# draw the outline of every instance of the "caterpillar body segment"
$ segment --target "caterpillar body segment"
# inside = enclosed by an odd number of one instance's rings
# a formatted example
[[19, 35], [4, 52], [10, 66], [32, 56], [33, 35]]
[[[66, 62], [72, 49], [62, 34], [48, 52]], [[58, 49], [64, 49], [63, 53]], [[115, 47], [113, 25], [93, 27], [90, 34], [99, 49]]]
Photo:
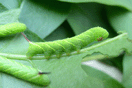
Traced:
[[39, 75], [39, 73], [37, 69], [33, 68], [32, 68], [29, 66], [24, 65], [15, 61], [4, 58], [6, 57], [1, 57], [0, 55], [0, 71], [6, 73], [7, 73], [16, 77], [32, 83], [42, 86], [46, 86], [50, 84], [50, 81], [47, 75], [43, 74], [44, 75]]
[[16, 22], [14, 23], [10, 23], [3, 25], [0, 26], [0, 37], [5, 37], [3, 36], [14, 34], [25, 31], [26, 27], [26, 25], [22, 23]]
[[100, 27], [96, 27], [92, 28], [84, 32], [79, 35], [75, 36], [71, 38], [67, 38], [62, 40], [58, 40], [51, 42], [29, 42], [29, 46], [28, 51], [26, 55], [28, 56], [26, 57], [31, 57], [37, 54], [44, 54], [45, 57], [49, 57], [54, 54], [58, 55], [56, 56], [61, 56], [61, 54], [66, 53], [67, 55], [74, 51], [78, 51], [89, 44], [90, 43], [94, 41], [97, 41], [107, 38], [109, 34], [110, 33], [106, 32], [108, 31]]

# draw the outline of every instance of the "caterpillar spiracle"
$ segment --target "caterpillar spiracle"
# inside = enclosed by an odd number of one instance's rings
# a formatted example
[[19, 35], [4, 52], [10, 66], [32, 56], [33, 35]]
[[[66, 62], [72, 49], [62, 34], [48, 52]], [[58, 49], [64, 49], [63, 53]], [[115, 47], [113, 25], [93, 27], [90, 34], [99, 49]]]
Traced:
[[95, 27], [93, 28], [92, 28], [84, 32], [79, 35], [75, 36], [71, 38], [67, 38], [62, 40], [58, 40], [51, 42], [29, 42], [29, 47], [26, 55], [28, 56], [26, 57], [31, 57], [37, 54], [44, 54], [44, 56], [48, 58], [52, 55], [54, 54], [58, 57], [59, 57], [64, 53], [66, 53], [68, 56], [71, 52], [76, 51], [78, 51], [89, 44], [90, 43], [94, 41], [101, 41], [103, 39], [107, 38], [109, 34], [104, 28], [99, 27]]
[[14, 34], [25, 31], [26, 27], [26, 25], [22, 23], [16, 22], [12, 23], [10, 23], [3, 25], [0, 26], [0, 37], [5, 37], [3, 36]]
[[29, 66], [24, 65], [15, 61], [7, 59], [8, 58], [2, 57], [0, 55], [0, 71], [3, 72], [7, 73], [16, 77], [32, 83], [42, 86], [46, 86], [50, 84], [50, 81], [47, 75], [45, 74], [39, 74], [38, 70]]

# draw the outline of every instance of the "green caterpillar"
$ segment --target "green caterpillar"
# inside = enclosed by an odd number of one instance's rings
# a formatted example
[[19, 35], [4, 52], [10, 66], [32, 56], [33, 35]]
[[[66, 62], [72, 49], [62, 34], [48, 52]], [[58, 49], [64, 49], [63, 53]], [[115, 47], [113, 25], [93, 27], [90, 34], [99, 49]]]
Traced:
[[3, 36], [14, 34], [25, 31], [26, 27], [26, 25], [22, 23], [16, 22], [14, 23], [10, 23], [3, 25], [0, 26], [0, 37], [5, 37]]
[[29, 67], [31, 66], [26, 66], [20, 63], [18, 63], [15, 61], [4, 58], [6, 57], [1, 57], [0, 55], [0, 71], [3, 72], [10, 74], [16, 77], [27, 81], [41, 86], [46, 86], [50, 84], [50, 81], [47, 75], [45, 74], [40, 74], [43, 72], [38, 72], [38, 70], [34, 68]]
[[90, 43], [94, 41], [101, 41], [103, 39], [107, 38], [109, 34], [106, 30], [100, 27], [95, 27], [93, 28], [92, 28], [81, 34], [71, 38], [67, 38], [62, 40], [58, 40], [51, 42], [29, 42], [29, 47], [26, 55], [28, 56], [26, 57], [31, 57], [37, 54], [44, 54], [45, 56], [45, 57], [49, 58], [50, 56], [54, 54], [58, 57], [59, 57], [64, 53], [66, 53], [68, 55], [73, 51], [78, 51], [79, 53], [79, 50], [86, 46]]

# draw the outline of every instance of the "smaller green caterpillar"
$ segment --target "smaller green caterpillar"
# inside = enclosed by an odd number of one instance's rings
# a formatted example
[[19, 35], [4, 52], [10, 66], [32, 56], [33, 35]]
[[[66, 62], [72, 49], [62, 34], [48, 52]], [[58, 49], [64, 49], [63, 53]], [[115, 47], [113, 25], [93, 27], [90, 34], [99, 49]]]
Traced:
[[26, 25], [22, 23], [16, 22], [14, 23], [10, 23], [3, 25], [0, 26], [0, 37], [5, 37], [3, 36], [14, 34], [25, 31], [26, 27]]
[[49, 58], [51, 55], [56, 54], [57, 57], [59, 57], [64, 53], [66, 53], [68, 56], [71, 52], [75, 51], [79, 52], [79, 50], [86, 46], [90, 43], [94, 41], [101, 41], [103, 39], [107, 38], [109, 34], [110, 33], [106, 32], [108, 31], [100, 27], [95, 27], [93, 28], [92, 28], [81, 34], [71, 38], [67, 38], [62, 40], [59, 40], [51, 42], [29, 42], [29, 46], [28, 51], [26, 55], [28, 56], [26, 57], [31, 57], [37, 54], [44, 54], [46, 58]]
[[6, 59], [5, 57], [1, 57], [0, 55], [0, 71], [3, 72], [10, 74], [16, 77], [32, 83], [42, 86], [48, 86], [50, 83], [50, 81], [48, 77], [45, 73], [41, 72], [38, 72], [38, 70], [34, 68], [29, 67], [31, 66], [26, 66], [22, 64], [12, 60]]

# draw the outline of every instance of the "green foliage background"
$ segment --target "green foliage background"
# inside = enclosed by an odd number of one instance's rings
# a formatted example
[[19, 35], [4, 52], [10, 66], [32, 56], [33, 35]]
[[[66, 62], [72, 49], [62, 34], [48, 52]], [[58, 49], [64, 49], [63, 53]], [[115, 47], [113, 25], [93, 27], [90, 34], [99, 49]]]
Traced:
[[[37, 60], [37, 58], [33, 58], [36, 60], [32, 60], [36, 67], [37, 68], [45, 72], [52, 72], [48, 75], [52, 83], [46, 88], [124, 88], [122, 87], [128, 88], [132, 87], [131, 80], [132, 73], [131, 69], [132, 65], [132, 55], [131, 57], [132, 49], [132, 30], [131, 32], [132, 24], [131, 26], [132, 20], [132, 0], [51, 0], [47, 1], [35, 0], [0, 0], [0, 25], [8, 23], [17, 22], [21, 22], [27, 25], [27, 30], [23, 33], [25, 33], [29, 40], [38, 42], [51, 41], [59, 39], [63, 39], [69, 37], [77, 35], [83, 32], [92, 27], [100, 26], [108, 30], [110, 34], [109, 38], [107, 40], [99, 42], [100, 43], [95, 42], [92, 46], [88, 45], [83, 53], [77, 55], [73, 55], [65, 57], [58, 59], [57, 58], [48, 60], [45, 59], [41, 60]], [[21, 57], [19, 57], [20, 55], [25, 56], [28, 48], [29, 44], [20, 33], [17, 34], [0, 38], [0, 55], [5, 56], [9, 59], [14, 59], [16, 61], [29, 66], [33, 66], [29, 62]], [[123, 74], [123, 78], [121, 83], [114, 79], [108, 75], [98, 70], [88, 66], [80, 64], [83, 61], [94, 60], [92, 59], [100, 60], [105, 63], [116, 67], [121, 70]], [[0, 87], [3, 88], [44, 88], [35, 85], [1, 72], [0, 75]], [[118, 33], [124, 33], [119, 35]], [[15, 55], [16, 57], [10, 56]]]

